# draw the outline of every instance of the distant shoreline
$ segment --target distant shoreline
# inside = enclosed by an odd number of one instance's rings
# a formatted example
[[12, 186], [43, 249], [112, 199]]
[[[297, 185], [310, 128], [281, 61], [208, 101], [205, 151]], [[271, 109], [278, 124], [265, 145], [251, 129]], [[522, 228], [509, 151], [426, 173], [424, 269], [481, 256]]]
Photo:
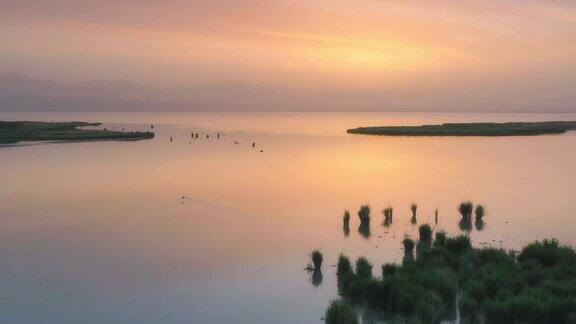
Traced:
[[96, 126], [100, 126], [102, 123], [76, 122], [47, 122], [25, 121], [0, 121], [0, 144], [12, 144], [20, 142], [41, 141], [48, 141], [71, 142], [112, 140], [121, 141], [130, 141], [148, 139], [154, 138], [155, 134], [149, 131], [141, 132], [112, 131], [105, 129], [101, 130], [83, 129], [80, 127]]
[[576, 130], [576, 121], [549, 121], [545, 122], [517, 122], [495, 123], [447, 123], [436, 125], [406, 126], [390, 126], [360, 127], [352, 129], [348, 129], [346, 133], [353, 134], [391, 136], [492, 136], [530, 136], [548, 134], [561, 134], [571, 130]]

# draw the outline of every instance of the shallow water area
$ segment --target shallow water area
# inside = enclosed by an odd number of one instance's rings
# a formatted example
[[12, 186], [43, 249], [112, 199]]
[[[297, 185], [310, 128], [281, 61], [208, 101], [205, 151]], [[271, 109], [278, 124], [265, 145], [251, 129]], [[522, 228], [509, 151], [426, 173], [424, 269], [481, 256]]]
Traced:
[[[112, 141], [0, 146], [0, 277], [2, 282], [0, 323], [100, 323], [104, 322], [179, 323], [319, 323], [329, 300], [338, 296], [333, 266], [340, 251], [354, 258], [364, 254], [374, 263], [376, 274], [383, 262], [402, 260], [401, 240], [407, 235], [417, 237], [417, 227], [410, 222], [410, 203], [418, 203], [417, 224], [429, 223], [437, 230], [460, 234], [458, 203], [468, 199], [486, 206], [485, 225], [480, 229], [473, 223], [470, 234], [475, 246], [498, 246], [515, 249], [532, 240], [554, 237], [568, 244], [575, 244], [576, 176], [576, 131], [558, 135], [483, 138], [375, 137], [345, 134], [347, 128], [376, 125], [414, 125], [446, 122], [576, 120], [576, 114], [483, 114], [315, 113], [311, 114], [271, 113], [0, 113], [0, 120], [82, 121], [103, 122], [108, 129], [151, 130], [157, 133], [155, 139], [131, 142]], [[321, 283], [315, 287], [309, 274], [302, 270], [308, 261], [308, 253], [317, 248], [324, 252]], [[371, 207], [370, 236], [358, 232], [358, 208], [367, 202]], [[390, 204], [394, 209], [393, 223], [386, 228], [380, 211]], [[345, 209], [351, 212], [350, 232], [346, 235], [341, 221]], [[433, 213], [438, 208], [438, 224]]]

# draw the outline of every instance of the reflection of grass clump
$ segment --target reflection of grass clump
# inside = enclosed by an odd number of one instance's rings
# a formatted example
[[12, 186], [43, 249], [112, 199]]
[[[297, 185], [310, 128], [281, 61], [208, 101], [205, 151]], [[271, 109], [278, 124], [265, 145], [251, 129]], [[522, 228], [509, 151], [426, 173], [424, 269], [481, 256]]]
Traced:
[[358, 317], [356, 309], [349, 303], [341, 299], [331, 301], [329, 306], [326, 311], [325, 316], [325, 324], [358, 324]]
[[459, 222], [459, 228], [463, 231], [467, 232], [471, 232], [473, 227], [472, 228], [472, 223], [470, 219], [466, 218], [462, 218]]
[[475, 211], [476, 220], [477, 222], [481, 220], [482, 220], [483, 216], [484, 218], [485, 211], [484, 207], [481, 205], [477, 205]]
[[344, 213], [343, 220], [344, 226], [345, 226], [349, 225], [350, 217], [350, 213], [347, 209]]

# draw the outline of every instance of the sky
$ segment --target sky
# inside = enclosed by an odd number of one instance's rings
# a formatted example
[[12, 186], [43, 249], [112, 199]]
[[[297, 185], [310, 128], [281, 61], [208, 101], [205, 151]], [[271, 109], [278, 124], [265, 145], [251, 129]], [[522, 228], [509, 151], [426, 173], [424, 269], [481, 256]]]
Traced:
[[[576, 80], [576, 0], [446, 0], [428, 1], [406, 0], [183, 0], [163, 1], [141, 0], [0, 0], [0, 73], [15, 73], [32, 77], [72, 83], [100, 80], [132, 82], [156, 87], [185, 89], [225, 84], [290, 90], [302, 94], [292, 96], [286, 105], [313, 107], [332, 104], [329, 97], [354, 109], [410, 110], [415, 109], [501, 111], [576, 111], [576, 95], [571, 86]], [[250, 95], [236, 97], [236, 101], [271, 103], [282, 98], [261, 100], [256, 97], [267, 95], [251, 91]], [[181, 92], [172, 94], [173, 100], [195, 101]]]

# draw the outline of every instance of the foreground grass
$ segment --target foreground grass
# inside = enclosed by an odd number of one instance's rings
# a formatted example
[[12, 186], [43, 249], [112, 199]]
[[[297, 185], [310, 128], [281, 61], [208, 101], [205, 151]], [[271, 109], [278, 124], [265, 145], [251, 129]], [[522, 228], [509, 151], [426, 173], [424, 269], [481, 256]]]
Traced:
[[149, 132], [126, 132], [103, 130], [94, 130], [82, 129], [79, 127], [94, 126], [100, 126], [100, 123], [74, 122], [32, 122], [24, 121], [8, 122], [0, 121], [0, 143], [4, 144], [15, 143], [22, 141], [53, 141], [57, 140], [68, 141], [114, 140], [136, 140], [153, 138], [155, 133]]
[[550, 121], [546, 122], [519, 122], [497, 123], [447, 123], [439, 125], [403, 126], [361, 127], [347, 130], [348, 133], [354, 134], [377, 135], [400, 136], [512, 136], [529, 135], [552, 134], [559, 134], [564, 133], [570, 130], [576, 130], [576, 121]]
[[356, 310], [353, 305], [350, 304], [344, 300], [340, 299], [331, 301], [329, 306], [325, 314], [325, 323], [330, 324], [358, 324], [358, 316]]
[[[431, 240], [430, 226], [425, 225], [420, 228], [421, 242], [405, 241], [405, 261], [400, 265], [390, 263], [382, 266], [381, 277], [372, 276], [372, 266], [368, 260], [361, 257], [356, 262], [356, 269], [352, 268], [350, 260], [344, 255], [340, 255], [337, 266], [338, 286], [341, 295], [349, 300], [382, 310], [411, 322], [436, 323], [443, 319], [455, 319], [455, 307], [459, 307], [463, 323], [573, 323], [576, 318], [576, 253], [572, 248], [558, 244], [554, 239], [527, 244], [519, 253], [493, 248], [473, 248], [468, 236], [447, 237], [442, 231], [435, 234], [435, 241]], [[417, 249], [415, 258], [411, 257], [415, 244]], [[458, 292], [460, 297], [457, 304], [456, 297]]]

